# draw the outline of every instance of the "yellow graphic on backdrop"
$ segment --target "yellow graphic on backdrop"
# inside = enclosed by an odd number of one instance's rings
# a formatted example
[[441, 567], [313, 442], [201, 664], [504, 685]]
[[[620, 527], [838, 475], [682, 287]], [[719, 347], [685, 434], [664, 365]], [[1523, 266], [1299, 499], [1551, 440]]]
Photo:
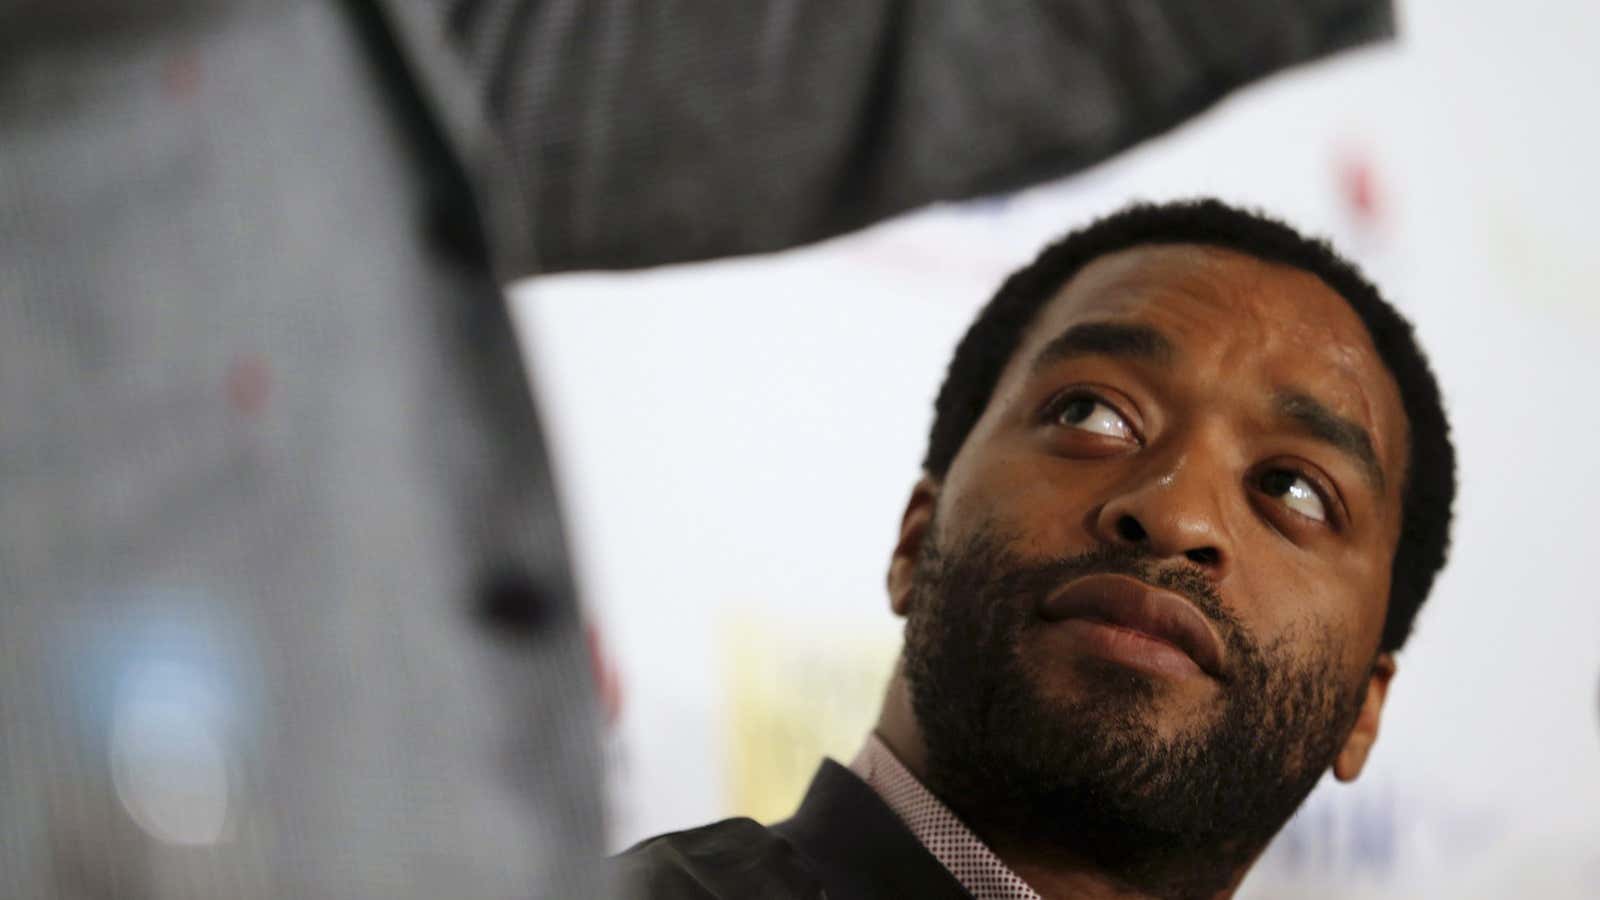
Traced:
[[762, 618], [745, 612], [726, 617], [721, 631], [726, 674], [730, 771], [729, 814], [749, 816], [763, 822], [778, 821], [792, 815], [823, 756], [848, 764], [875, 721], [881, 697], [899, 648], [897, 628], [865, 628], [856, 622], [830, 627], [820, 623], [797, 624], [786, 619]]

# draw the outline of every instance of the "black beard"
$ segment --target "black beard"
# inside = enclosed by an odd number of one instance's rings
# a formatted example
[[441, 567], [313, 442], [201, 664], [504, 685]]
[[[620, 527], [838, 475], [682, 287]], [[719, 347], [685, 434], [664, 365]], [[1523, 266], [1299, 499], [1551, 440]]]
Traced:
[[[1110, 547], [1062, 560], [1033, 563], [1010, 554], [998, 534], [985, 530], [949, 555], [939, 551], [936, 529], [929, 530], [918, 565], [906, 628], [905, 671], [928, 756], [927, 785], [979, 834], [1063, 851], [1088, 860], [1132, 889], [1163, 897], [1210, 896], [1229, 886], [1291, 816], [1336, 756], [1358, 713], [1366, 678], [1347, 685], [1340, 676], [1341, 644], [1329, 633], [1312, 636], [1309, 655], [1292, 653], [1287, 638], [1263, 649], [1223, 606], [1209, 578], [1194, 566], [1160, 567], [1139, 548]], [[1170, 738], [1161, 738], [1147, 716], [1162, 687], [1158, 681], [1108, 662], [1086, 661], [1078, 668], [1096, 685], [1092, 695], [1069, 704], [1047, 699], [1017, 649], [1030, 629], [1049, 626], [1034, 612], [1047, 593], [1089, 572], [1127, 574], [1184, 595], [1212, 620], [1227, 646], [1230, 671], [1211, 722]]]

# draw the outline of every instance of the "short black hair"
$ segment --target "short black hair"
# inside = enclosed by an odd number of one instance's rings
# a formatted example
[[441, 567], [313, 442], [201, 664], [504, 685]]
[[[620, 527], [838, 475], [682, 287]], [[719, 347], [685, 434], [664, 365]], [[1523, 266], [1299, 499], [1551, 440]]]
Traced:
[[987, 405], [1003, 371], [1037, 314], [1088, 262], [1114, 252], [1141, 245], [1182, 243], [1219, 247], [1313, 273], [1342, 296], [1365, 324], [1380, 356], [1398, 384], [1409, 427], [1409, 449], [1402, 490], [1402, 526], [1395, 553], [1387, 614], [1380, 649], [1391, 652], [1402, 646], [1447, 554], [1456, 483], [1455, 456], [1438, 383], [1409, 323], [1350, 262], [1341, 256], [1325, 241], [1304, 236], [1286, 224], [1255, 211], [1235, 208], [1212, 198], [1155, 204], [1135, 204], [1098, 220], [1046, 247], [1033, 262], [1008, 277], [977, 317], [957, 346], [935, 404], [935, 416], [923, 465], [925, 473], [941, 481]]

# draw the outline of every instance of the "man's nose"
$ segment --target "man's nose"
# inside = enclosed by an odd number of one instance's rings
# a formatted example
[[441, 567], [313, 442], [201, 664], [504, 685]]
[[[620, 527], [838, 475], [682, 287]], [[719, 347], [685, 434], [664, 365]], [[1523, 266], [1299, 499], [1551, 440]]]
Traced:
[[1162, 560], [1182, 559], [1206, 569], [1215, 579], [1225, 575], [1232, 562], [1233, 553], [1224, 520], [1225, 492], [1235, 480], [1219, 465], [1206, 465], [1193, 454], [1181, 454], [1165, 460], [1156, 460], [1139, 472], [1095, 512], [1093, 526], [1097, 537], [1106, 543], [1139, 546]]

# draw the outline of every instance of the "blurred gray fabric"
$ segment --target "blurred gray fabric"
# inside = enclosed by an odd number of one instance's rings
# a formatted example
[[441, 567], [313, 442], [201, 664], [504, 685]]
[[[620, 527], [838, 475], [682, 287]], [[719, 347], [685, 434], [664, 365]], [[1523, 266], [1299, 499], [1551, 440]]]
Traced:
[[1282, 67], [1390, 33], [1391, 11], [1383, 2], [839, 2], [146, 0], [0, 0], [0, 895], [8, 898], [589, 897], [605, 894], [591, 863], [602, 847], [598, 728], [591, 665], [539, 426], [500, 285], [542, 270], [639, 266], [777, 249], [848, 230], [923, 203], [1007, 189], [1074, 170], [1183, 120], [1238, 86]]

